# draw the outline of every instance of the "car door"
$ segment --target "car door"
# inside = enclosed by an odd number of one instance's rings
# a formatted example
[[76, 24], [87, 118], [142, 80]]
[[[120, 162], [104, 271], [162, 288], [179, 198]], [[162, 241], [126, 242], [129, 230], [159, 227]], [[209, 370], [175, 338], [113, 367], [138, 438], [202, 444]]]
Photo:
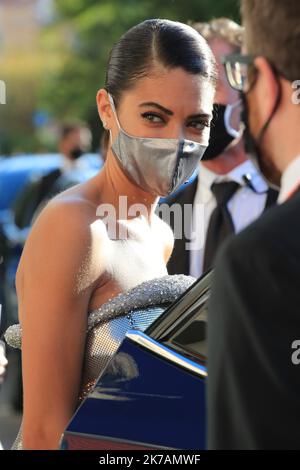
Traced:
[[61, 449], [100, 449], [107, 450], [116, 449], [120, 450], [129, 449], [204, 449], [206, 440], [205, 395], [205, 383], [207, 375], [206, 362], [206, 337], [207, 301], [209, 297], [211, 274], [209, 273], [190, 287], [187, 292], [162, 313], [145, 331], [129, 330], [124, 340], [104, 371], [100, 376], [95, 387], [76, 412], [63, 435]]

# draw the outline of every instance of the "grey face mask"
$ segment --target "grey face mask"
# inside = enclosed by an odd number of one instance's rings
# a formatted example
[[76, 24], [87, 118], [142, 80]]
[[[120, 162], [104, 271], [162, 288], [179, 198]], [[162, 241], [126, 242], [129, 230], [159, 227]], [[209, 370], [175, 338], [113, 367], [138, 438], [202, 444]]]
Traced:
[[145, 191], [156, 196], [166, 196], [173, 193], [192, 176], [207, 147], [196, 142], [184, 139], [145, 138], [132, 136], [128, 134], [122, 129], [118, 120], [113, 100], [110, 94], [108, 94], [113, 111], [119, 128], [119, 132], [111, 147], [115, 156], [120, 163], [126, 174], [140, 187]]

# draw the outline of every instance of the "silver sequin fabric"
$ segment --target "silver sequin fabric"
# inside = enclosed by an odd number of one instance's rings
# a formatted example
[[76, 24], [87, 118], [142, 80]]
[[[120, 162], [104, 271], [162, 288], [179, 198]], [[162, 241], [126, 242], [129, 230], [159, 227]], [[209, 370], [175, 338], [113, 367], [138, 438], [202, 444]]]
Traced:
[[[167, 275], [141, 284], [127, 292], [118, 295], [104, 304], [98, 309], [91, 312], [88, 316], [87, 332], [81, 390], [78, 399], [78, 405], [91, 392], [100, 375], [104, 370], [113, 354], [117, 351], [128, 330], [134, 329], [144, 331], [153, 321], [157, 319], [166, 308], [189, 288], [195, 279], [189, 276], [179, 275], [171, 276]], [[20, 325], [13, 325], [5, 332], [5, 338], [8, 344], [15, 348], [21, 348], [21, 338], [22, 334]], [[22, 450], [22, 425], [12, 449]]]

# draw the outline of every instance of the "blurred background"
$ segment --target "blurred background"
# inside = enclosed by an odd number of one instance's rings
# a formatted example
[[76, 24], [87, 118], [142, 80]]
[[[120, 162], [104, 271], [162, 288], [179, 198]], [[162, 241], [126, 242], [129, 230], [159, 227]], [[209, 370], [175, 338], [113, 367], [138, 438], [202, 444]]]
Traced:
[[[106, 63], [111, 46], [130, 27], [146, 19], [159, 17], [184, 22], [204, 21], [224, 16], [239, 22], [239, 0], [4, 0], [0, 0], [0, 219], [0, 303], [2, 307], [1, 335], [8, 326], [18, 321], [15, 287], [15, 274], [26, 238], [36, 215], [43, 205], [41, 195], [46, 187], [50, 197], [54, 193], [93, 176], [103, 165], [103, 141], [101, 146], [102, 127], [99, 121], [95, 101], [96, 92], [104, 83]], [[5, 448], [9, 448], [16, 434], [22, 410], [22, 396], [20, 362], [20, 352], [7, 348], [9, 364], [5, 380], [0, 389], [0, 440]], [[51, 187], [49, 192], [49, 174]]]
[[6, 106], [0, 109], [0, 155], [15, 154], [21, 152], [55, 151], [57, 122], [75, 117], [85, 120], [92, 130], [93, 140], [93, 150], [97, 150], [101, 131], [95, 105], [95, 94], [104, 81], [106, 63], [108, 55], [113, 43], [129, 28], [144, 19], [159, 17], [182, 21], [205, 21], [214, 17], [225, 16], [238, 20], [238, 0], [232, 0], [86, 0], [0, 0], [0, 79], [6, 83]]

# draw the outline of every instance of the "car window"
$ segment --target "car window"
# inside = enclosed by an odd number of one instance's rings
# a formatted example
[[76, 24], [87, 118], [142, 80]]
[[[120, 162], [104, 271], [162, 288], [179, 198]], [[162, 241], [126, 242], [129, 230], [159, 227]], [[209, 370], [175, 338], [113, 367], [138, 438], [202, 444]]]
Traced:
[[211, 272], [197, 281], [173, 304], [144, 332], [157, 341], [183, 355], [201, 364], [205, 364], [207, 355], [206, 335], [207, 313], [207, 302], [209, 298], [211, 279]]
[[207, 314], [207, 297], [203, 303], [194, 308], [188, 318], [185, 319], [165, 337], [161, 339], [162, 343], [174, 349], [178, 352], [194, 360], [198, 361], [202, 364], [206, 363], [207, 351], [206, 336]]

